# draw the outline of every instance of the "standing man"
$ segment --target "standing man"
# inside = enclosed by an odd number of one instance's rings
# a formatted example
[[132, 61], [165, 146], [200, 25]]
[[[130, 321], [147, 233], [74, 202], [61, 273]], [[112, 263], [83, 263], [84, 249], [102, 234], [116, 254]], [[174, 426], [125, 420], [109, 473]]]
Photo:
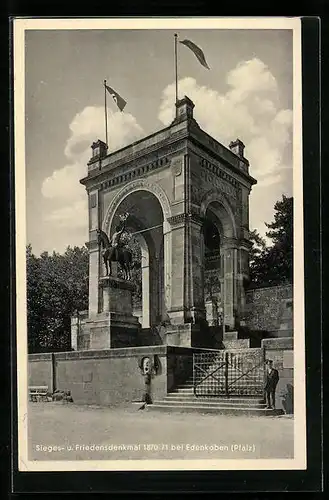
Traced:
[[275, 393], [276, 389], [279, 379], [279, 375], [278, 370], [274, 369], [272, 360], [266, 360], [266, 379], [265, 388], [266, 400], [267, 404], [266, 409], [275, 409]]

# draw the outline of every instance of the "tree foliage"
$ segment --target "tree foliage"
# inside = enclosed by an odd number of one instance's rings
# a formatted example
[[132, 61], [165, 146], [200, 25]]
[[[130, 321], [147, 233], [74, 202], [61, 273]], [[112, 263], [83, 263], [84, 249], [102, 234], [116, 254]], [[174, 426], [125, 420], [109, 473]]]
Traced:
[[272, 244], [267, 247], [264, 239], [260, 237], [256, 231], [251, 231], [251, 241], [253, 244], [250, 255], [250, 272], [251, 282], [253, 286], [268, 286], [288, 283], [292, 283], [293, 277], [293, 198], [283, 195], [281, 200], [277, 201], [274, 207], [274, 221], [265, 225], [270, 230], [266, 232], [266, 236], [272, 240]]
[[252, 267], [254, 264], [259, 258], [266, 249], [266, 242], [264, 238], [256, 231], [258, 230], [253, 230], [251, 231], [250, 232], [250, 241], [252, 245], [249, 255], [249, 262]]
[[71, 316], [76, 310], [80, 311], [88, 308], [88, 252], [86, 248], [68, 247], [64, 254], [43, 252], [38, 258], [33, 254], [31, 244], [26, 247], [27, 279], [27, 310], [28, 344], [29, 352], [62, 351], [70, 349], [70, 328]]

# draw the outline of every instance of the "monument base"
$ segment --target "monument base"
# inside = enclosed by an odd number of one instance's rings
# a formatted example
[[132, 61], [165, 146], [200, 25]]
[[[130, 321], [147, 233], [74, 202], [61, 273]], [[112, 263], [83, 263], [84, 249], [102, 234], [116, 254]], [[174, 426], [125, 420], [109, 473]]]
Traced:
[[189, 323], [178, 325], [168, 325], [166, 329], [166, 343], [168, 346], [181, 347], [197, 347], [214, 348], [214, 339], [210, 329], [206, 321], [195, 324]]
[[114, 348], [130, 347], [138, 345], [138, 333], [141, 327], [137, 317], [133, 316], [128, 316], [111, 312], [105, 312], [107, 313], [102, 313], [93, 318], [90, 318], [86, 321], [85, 326], [89, 333], [89, 349], [94, 350]]
[[129, 347], [133, 347], [138, 345], [138, 333], [142, 327], [137, 317], [133, 315], [132, 300], [132, 294], [134, 290], [134, 284], [129, 281], [123, 280], [115, 276], [106, 276], [100, 278], [99, 283], [102, 293], [102, 298], [101, 311], [97, 314], [91, 314], [84, 322], [80, 336], [84, 340], [80, 348], [94, 350]]

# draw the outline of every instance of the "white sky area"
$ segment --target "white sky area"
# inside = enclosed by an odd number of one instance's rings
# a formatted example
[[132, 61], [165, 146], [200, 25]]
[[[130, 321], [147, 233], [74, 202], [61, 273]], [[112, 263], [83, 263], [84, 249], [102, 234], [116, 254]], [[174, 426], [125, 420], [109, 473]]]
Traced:
[[[63, 252], [67, 246], [83, 246], [88, 239], [87, 195], [85, 189], [78, 181], [87, 174], [87, 162], [91, 157], [91, 143], [99, 138], [104, 140], [104, 91], [102, 83], [104, 79], [128, 102], [123, 114], [119, 111], [108, 93], [108, 118], [109, 150], [113, 151], [169, 125], [174, 117], [174, 79], [173, 30], [103, 30], [57, 31], [30, 31], [26, 33], [26, 167], [27, 199], [27, 243], [31, 243], [34, 253], [38, 254], [45, 250]], [[292, 196], [292, 31], [286, 30], [177, 30], [180, 38], [189, 38], [203, 49], [210, 71], [202, 67], [190, 50], [179, 45], [179, 98], [186, 94], [195, 104], [194, 115], [201, 128], [227, 147], [231, 140], [239, 138], [245, 143], [245, 155], [250, 163], [250, 173], [259, 183], [253, 187], [250, 197], [250, 230], [255, 228], [264, 236], [266, 229], [264, 222], [272, 222], [274, 203], [284, 194]]]

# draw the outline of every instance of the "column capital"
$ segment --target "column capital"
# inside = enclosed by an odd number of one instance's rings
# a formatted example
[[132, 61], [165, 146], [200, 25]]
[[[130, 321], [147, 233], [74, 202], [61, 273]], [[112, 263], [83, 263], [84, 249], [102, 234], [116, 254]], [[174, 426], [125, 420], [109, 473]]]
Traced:
[[190, 221], [191, 221], [200, 225], [202, 225], [204, 221], [204, 218], [198, 214], [194, 213], [182, 213], [175, 215], [168, 218], [167, 221], [171, 226], [176, 226], [182, 224], [184, 224]]
[[249, 251], [250, 251], [251, 247], [252, 249], [253, 243], [246, 239], [244, 239], [239, 242], [239, 248], [242, 249]]
[[223, 248], [227, 250], [230, 249], [238, 249], [239, 245], [239, 240], [236, 238], [228, 237], [224, 237], [223, 240]]
[[191, 221], [201, 226], [203, 225], [205, 218], [200, 215], [196, 213], [189, 213], [189, 217]]
[[186, 213], [181, 213], [167, 218], [167, 222], [169, 223], [171, 227], [175, 226], [182, 225], [188, 220], [188, 214]]

